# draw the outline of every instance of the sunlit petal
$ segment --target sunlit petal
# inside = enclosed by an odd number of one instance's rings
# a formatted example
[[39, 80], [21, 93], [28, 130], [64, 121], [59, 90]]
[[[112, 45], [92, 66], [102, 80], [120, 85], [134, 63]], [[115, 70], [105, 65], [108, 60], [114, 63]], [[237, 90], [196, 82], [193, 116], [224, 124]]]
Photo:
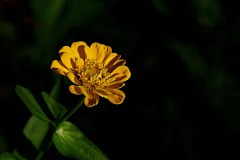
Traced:
[[61, 58], [61, 60], [66, 67], [70, 70], [70, 69], [74, 69], [75, 67], [75, 63], [74, 63], [72, 58], [71, 57], [68, 53], [63, 53], [60, 58]]
[[90, 54], [91, 52], [90, 60], [92, 58], [93, 59], [97, 62], [99, 59], [101, 55], [101, 49], [100, 51], [101, 45], [102, 44], [95, 42], [91, 44], [90, 49]]
[[75, 55], [72, 50], [69, 46], [66, 46], [62, 47], [59, 51], [60, 58], [63, 53], [68, 53], [70, 55], [74, 62], [75, 62], [76, 58]]
[[104, 64], [104, 63], [108, 58], [110, 55], [112, 51], [112, 48], [109, 46], [101, 45], [100, 49], [100, 53], [101, 53], [100, 57], [97, 62], [100, 63]]
[[108, 77], [109, 79], [109, 77], [113, 77], [113, 75], [122, 74], [126, 75], [125, 81], [129, 79], [131, 75], [129, 68], [126, 66], [120, 66], [118, 67], [113, 71], [112, 72]]
[[[68, 73], [69, 71], [67, 67], [60, 61], [56, 60], [53, 60], [50, 68], [56, 73], [61, 75], [65, 75], [61, 73], [63, 73], [63, 72]], [[60, 74], [58, 70], [59, 68], [61, 71], [61, 72]]]
[[124, 66], [126, 64], [126, 60], [122, 59], [120, 60], [119, 60], [112, 65], [108, 71], [110, 73], [118, 67], [120, 66]]
[[85, 60], [90, 53], [89, 52], [89, 47], [86, 43], [82, 41], [80, 41], [72, 43], [71, 48], [73, 51], [77, 59], [78, 58], [82, 58], [85, 62]]
[[106, 69], [110, 69], [114, 63], [120, 59], [121, 55], [119, 55], [115, 53], [111, 53], [108, 59], [106, 60], [104, 65]]

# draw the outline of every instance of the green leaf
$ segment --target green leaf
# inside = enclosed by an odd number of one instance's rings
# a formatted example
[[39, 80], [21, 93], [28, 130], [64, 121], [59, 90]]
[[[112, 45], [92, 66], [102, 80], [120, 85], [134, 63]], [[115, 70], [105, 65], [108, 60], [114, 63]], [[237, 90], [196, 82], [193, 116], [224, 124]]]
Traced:
[[12, 155], [14, 155], [17, 159], [18, 160], [29, 160], [25, 158], [15, 149], [14, 149], [12, 153]]
[[18, 160], [9, 152], [4, 152], [0, 154], [0, 160]]
[[38, 118], [34, 115], [32, 115], [29, 119], [23, 130], [23, 133], [26, 138], [30, 141], [37, 150], [40, 150], [42, 142], [44, 139], [49, 129], [49, 123], [45, 122]]
[[73, 124], [69, 122], [65, 121], [53, 135], [53, 142], [56, 147], [61, 154], [67, 157], [85, 160], [109, 160], [107, 156], [93, 143], [78, 129], [78, 127]]
[[41, 93], [50, 111], [53, 115], [56, 120], [58, 121], [67, 111], [65, 107], [60, 103], [58, 102], [45, 92], [44, 91], [42, 92]]
[[43, 111], [42, 109], [30, 91], [30, 90], [22, 86], [18, 85], [15, 86], [15, 91], [25, 104], [27, 106], [31, 113], [35, 115], [39, 118], [43, 120], [53, 124], [54, 126], [54, 122], [49, 119]]

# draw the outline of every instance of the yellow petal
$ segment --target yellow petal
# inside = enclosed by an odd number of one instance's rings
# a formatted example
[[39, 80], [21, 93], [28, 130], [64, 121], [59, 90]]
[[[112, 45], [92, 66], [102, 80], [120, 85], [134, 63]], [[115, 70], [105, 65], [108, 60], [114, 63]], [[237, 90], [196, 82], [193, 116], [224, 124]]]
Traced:
[[106, 89], [99, 88], [95, 90], [98, 95], [107, 99], [112, 103], [115, 104], [121, 104], [125, 98], [125, 96], [124, 92], [120, 91], [122, 90], [114, 89]]
[[66, 73], [64, 72], [60, 69], [52, 68], [52, 71], [56, 73], [57, 74], [61, 75], [66, 76]]
[[69, 46], [66, 46], [62, 47], [59, 51], [60, 58], [63, 53], [68, 53], [70, 55], [74, 62], [76, 61], [76, 59], [75, 55], [72, 50]]
[[61, 74], [59, 75], [63, 75], [66, 76], [68, 74], [60, 69], [57, 69], [57, 71]]
[[92, 92], [90, 93], [94, 96], [92, 97], [94, 98], [90, 99], [87, 97], [85, 97], [84, 102], [84, 104], [88, 107], [92, 107], [98, 104], [99, 102], [99, 97], [96, 93]]
[[[64, 73], [62, 72], [68, 73], [69, 71], [65, 65], [60, 61], [56, 60], [53, 60], [50, 68], [56, 73], [61, 75], [65, 75], [61, 73]], [[61, 72], [60, 74], [58, 70], [59, 70], [60, 68]]]
[[68, 72], [67, 75], [67, 76], [69, 79], [70, 80], [74, 83], [78, 85], [81, 85], [81, 83], [75, 76], [72, 72]]
[[122, 74], [112, 74], [111, 77], [109, 77], [105, 80], [107, 81], [111, 78], [114, 78], [114, 81], [111, 82], [111, 84], [114, 83], [118, 83], [126, 81], [128, 77], [126, 76], [128, 75]]
[[117, 83], [113, 83], [109, 85], [104, 87], [104, 89], [119, 89], [123, 87], [124, 85], [125, 87], [125, 83], [121, 82]]
[[84, 66], [84, 62], [82, 58], [77, 58], [76, 62], [76, 66], [79, 70], [80, 69]]
[[118, 67], [120, 66], [124, 66], [126, 64], [126, 60], [122, 59], [120, 60], [119, 60], [112, 65], [108, 71], [110, 73]]
[[125, 81], [129, 79], [131, 75], [129, 68], [126, 66], [120, 66], [118, 67], [113, 71], [112, 72], [106, 79], [108, 79], [114, 77], [114, 75], [117, 76], [118, 74], [122, 74], [126, 75], [126, 78], [124, 79]]
[[90, 50], [90, 55], [89, 59], [93, 59], [97, 62], [99, 59], [101, 55], [100, 49], [101, 45], [100, 43], [95, 42], [91, 44], [90, 48], [89, 52]]
[[112, 51], [112, 48], [110, 46], [106, 46], [102, 44], [100, 48], [100, 57], [97, 62], [102, 64], [107, 60], [110, 55]]
[[82, 41], [80, 41], [72, 43], [71, 48], [73, 51], [77, 59], [78, 58], [82, 58], [85, 62], [85, 60], [89, 55], [90, 51], [89, 53], [89, 47], [86, 43]]
[[75, 85], [70, 85], [69, 87], [69, 91], [72, 93], [77, 95], [81, 95], [82, 93], [80, 87]]
[[60, 58], [61, 58], [61, 60], [63, 63], [69, 70], [74, 69], [75, 69], [75, 64], [71, 56], [69, 56], [71, 55], [67, 53], [63, 53]]
[[105, 56], [102, 63], [103, 65], [109, 57], [112, 52], [112, 48], [110, 46], [106, 46], [104, 52], [105, 52]]
[[111, 53], [109, 57], [105, 62], [104, 65], [106, 69], [107, 69], [111, 68], [114, 63], [120, 59], [121, 55], [119, 55], [115, 53]]
[[87, 91], [83, 86], [80, 86], [81, 91], [87, 98], [92, 99], [93, 97], [91, 93], [92, 92]]
[[107, 99], [108, 98], [108, 94], [112, 94], [110, 92], [106, 92], [108, 93], [104, 92], [104, 90], [100, 88], [96, 88], [95, 92], [100, 96], [103, 97]]
[[125, 98], [125, 96], [124, 92], [121, 92], [123, 91], [116, 89], [112, 89], [114, 90], [108, 90], [113, 94], [109, 95], [108, 94], [108, 99], [111, 103], [116, 104], [121, 104]]

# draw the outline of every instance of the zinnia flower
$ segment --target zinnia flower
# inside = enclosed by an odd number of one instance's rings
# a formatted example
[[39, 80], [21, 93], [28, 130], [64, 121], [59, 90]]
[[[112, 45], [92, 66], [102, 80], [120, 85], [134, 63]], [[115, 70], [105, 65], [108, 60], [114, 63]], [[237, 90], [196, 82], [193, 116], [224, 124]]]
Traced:
[[125, 98], [125, 94], [119, 89], [125, 85], [123, 82], [129, 79], [131, 75], [129, 68], [125, 66], [126, 60], [123, 59], [119, 60], [121, 56], [116, 53], [112, 53], [111, 47], [100, 44], [96, 42], [92, 43], [90, 47], [83, 41], [80, 41], [72, 43], [71, 47], [65, 46], [59, 50], [61, 61], [57, 60], [53, 60], [51, 65], [51, 69], [56, 73], [60, 75], [67, 76], [75, 85], [69, 85], [69, 91], [74, 94], [79, 95], [83, 94], [86, 96], [84, 102], [87, 107], [91, 107], [97, 105], [99, 101], [99, 96], [103, 97], [107, 99], [114, 104], [121, 104]]

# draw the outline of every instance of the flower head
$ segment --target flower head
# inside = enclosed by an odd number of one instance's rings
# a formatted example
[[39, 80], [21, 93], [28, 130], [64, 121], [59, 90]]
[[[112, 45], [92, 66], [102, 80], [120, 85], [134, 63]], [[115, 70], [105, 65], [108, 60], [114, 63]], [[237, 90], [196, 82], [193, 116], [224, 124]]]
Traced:
[[131, 75], [129, 68], [125, 66], [126, 60], [122, 59], [120, 60], [121, 56], [116, 53], [112, 53], [111, 47], [100, 44], [96, 42], [92, 43], [90, 47], [83, 41], [80, 41], [72, 43], [71, 47], [65, 46], [59, 50], [59, 53], [61, 61], [57, 60], [53, 60], [51, 65], [51, 69], [56, 73], [60, 75], [67, 76], [75, 85], [69, 85], [69, 91], [74, 94], [79, 95], [83, 94], [86, 96], [84, 102], [87, 107], [91, 107], [97, 105], [99, 101], [99, 96], [103, 97], [107, 99], [114, 104], [121, 104], [125, 98], [125, 94], [119, 89], [125, 85], [123, 82], [129, 79]]

